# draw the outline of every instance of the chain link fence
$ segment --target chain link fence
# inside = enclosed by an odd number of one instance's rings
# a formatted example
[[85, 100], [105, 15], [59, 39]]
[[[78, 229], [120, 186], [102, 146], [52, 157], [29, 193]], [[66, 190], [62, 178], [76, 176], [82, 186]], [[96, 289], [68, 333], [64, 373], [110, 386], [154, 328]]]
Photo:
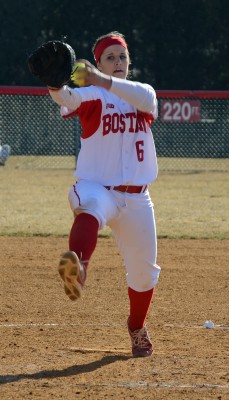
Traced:
[[[159, 106], [159, 115], [157, 121], [153, 124], [152, 129], [156, 146], [160, 170], [171, 171], [185, 171], [208, 170], [229, 171], [229, 92], [157, 91]], [[51, 99], [46, 88], [22, 87], [1, 87], [0, 88], [0, 143], [11, 145], [11, 155], [6, 164], [14, 168], [33, 168], [74, 169], [78, 153], [80, 149], [80, 137], [81, 129], [78, 119], [74, 117], [65, 120], [60, 117], [60, 108]]]

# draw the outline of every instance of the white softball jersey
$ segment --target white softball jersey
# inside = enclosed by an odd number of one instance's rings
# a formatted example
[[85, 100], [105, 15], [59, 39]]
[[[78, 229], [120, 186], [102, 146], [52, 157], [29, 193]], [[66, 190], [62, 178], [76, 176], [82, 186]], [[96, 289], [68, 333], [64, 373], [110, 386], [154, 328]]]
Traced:
[[108, 91], [99, 87], [92, 86], [72, 89], [66, 86], [57, 91], [50, 90], [50, 94], [55, 102], [61, 106], [60, 112], [63, 118], [78, 116], [82, 126], [81, 141], [81, 148], [78, 156], [75, 174], [76, 182], [69, 191], [69, 200], [72, 211], [76, 214], [83, 212], [91, 214], [98, 220], [100, 230], [107, 224], [112, 229], [121, 255], [125, 263], [128, 286], [137, 291], [147, 291], [156, 285], [160, 274], [160, 267], [156, 264], [157, 252], [157, 244], [154, 208], [148, 190], [134, 194], [124, 193], [114, 190], [107, 190], [104, 186], [132, 185], [137, 186], [147, 185], [156, 179], [158, 171], [156, 154], [153, 135], [151, 129], [151, 124], [157, 117], [157, 101], [155, 91], [150, 85], [125, 80], [112, 77], [112, 88]]
[[151, 124], [157, 117], [157, 101], [155, 91], [150, 85], [113, 78], [110, 92], [102, 88], [93, 86], [71, 89], [66, 86], [59, 91], [50, 91], [53, 100], [60, 104], [62, 117], [67, 118], [77, 115], [82, 125], [81, 144], [81, 149], [78, 156], [75, 176], [79, 179], [84, 179], [97, 182], [104, 185], [140, 185], [147, 184], [156, 179], [158, 169], [153, 135], [151, 129]]

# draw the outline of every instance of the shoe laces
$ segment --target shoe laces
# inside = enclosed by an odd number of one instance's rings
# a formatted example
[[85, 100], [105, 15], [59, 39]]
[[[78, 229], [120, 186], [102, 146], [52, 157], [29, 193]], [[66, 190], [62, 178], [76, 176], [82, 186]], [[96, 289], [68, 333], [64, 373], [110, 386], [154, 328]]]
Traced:
[[147, 347], [151, 344], [150, 341], [146, 327], [144, 327], [142, 328], [134, 331], [130, 331], [131, 336], [132, 344], [134, 347], [142, 348], [146, 348]]

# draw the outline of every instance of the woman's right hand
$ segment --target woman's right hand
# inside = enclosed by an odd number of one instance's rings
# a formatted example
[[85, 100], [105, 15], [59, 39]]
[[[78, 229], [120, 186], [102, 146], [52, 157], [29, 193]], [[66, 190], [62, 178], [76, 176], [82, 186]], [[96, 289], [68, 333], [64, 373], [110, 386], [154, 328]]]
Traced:
[[83, 59], [77, 59], [75, 65], [75, 70], [73, 66], [73, 71], [71, 77], [72, 82], [78, 86], [82, 87], [84, 86], [88, 86], [92, 85], [102, 87], [108, 90], [109, 90], [112, 84], [112, 77], [101, 72], [93, 65], [87, 60]]

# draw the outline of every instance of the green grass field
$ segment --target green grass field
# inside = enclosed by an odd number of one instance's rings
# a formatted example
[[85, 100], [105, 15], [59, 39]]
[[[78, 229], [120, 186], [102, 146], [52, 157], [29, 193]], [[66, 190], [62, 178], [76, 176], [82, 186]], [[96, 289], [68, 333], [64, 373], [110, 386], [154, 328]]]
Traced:
[[[157, 224], [157, 233], [159, 238], [206, 238], [229, 239], [229, 225], [228, 221], [229, 211], [229, 186], [228, 173], [219, 171], [209, 172], [172, 172], [160, 172], [157, 181], [151, 186], [150, 190], [155, 207], [155, 212]], [[25, 236], [40, 235], [44, 236], [49, 235], [63, 236], [68, 235], [72, 222], [72, 213], [67, 200], [68, 190], [74, 181], [73, 169], [43, 169], [19, 168], [9, 160], [6, 166], [0, 168], [0, 235], [10, 235]], [[99, 235], [106, 236], [111, 234], [109, 228], [105, 228]]]

